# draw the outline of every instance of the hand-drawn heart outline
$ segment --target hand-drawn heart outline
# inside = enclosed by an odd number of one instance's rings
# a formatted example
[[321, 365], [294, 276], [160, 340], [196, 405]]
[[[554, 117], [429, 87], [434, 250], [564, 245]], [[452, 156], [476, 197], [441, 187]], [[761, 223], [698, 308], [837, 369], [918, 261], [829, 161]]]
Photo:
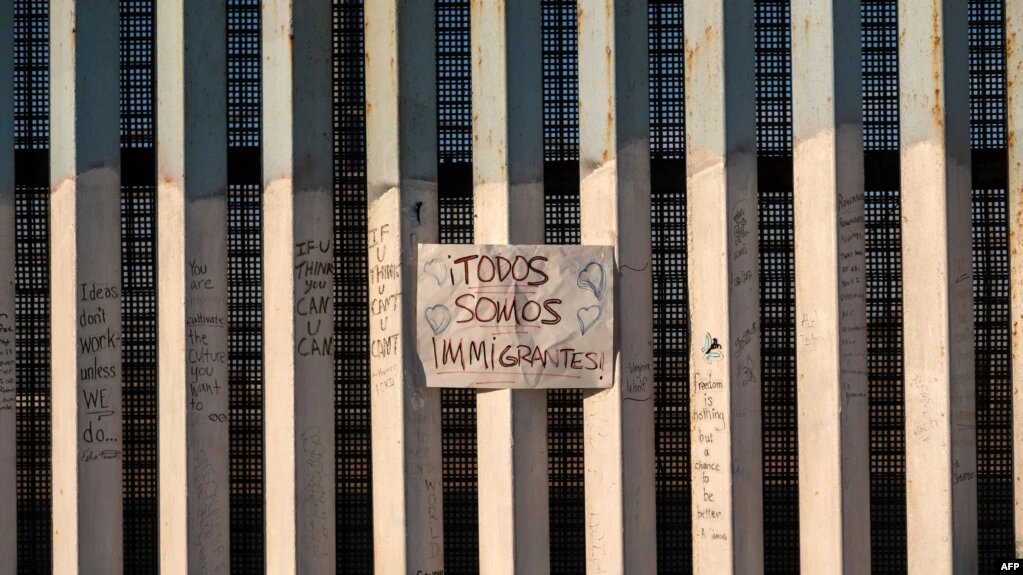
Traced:
[[599, 301], [602, 297], [606, 283], [604, 269], [601, 263], [591, 261], [578, 272], [577, 277], [577, 286], [581, 288], [590, 290]]
[[581, 335], [585, 335], [586, 331], [592, 327], [598, 320], [601, 317], [603, 309], [601, 305], [594, 305], [592, 306], [584, 307], [579, 309], [576, 314], [580, 329]]
[[439, 335], [445, 331], [451, 322], [452, 317], [448, 308], [442, 303], [426, 308], [424, 315], [426, 321], [435, 335]]
[[448, 278], [448, 272], [446, 264], [440, 258], [434, 258], [425, 263], [423, 269], [424, 273], [434, 278], [437, 283], [438, 287], [443, 286]]

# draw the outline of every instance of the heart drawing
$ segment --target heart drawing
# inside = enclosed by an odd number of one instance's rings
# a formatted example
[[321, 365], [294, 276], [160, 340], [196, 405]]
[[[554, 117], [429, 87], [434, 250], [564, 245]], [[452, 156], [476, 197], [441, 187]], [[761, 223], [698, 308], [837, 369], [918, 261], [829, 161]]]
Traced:
[[605, 280], [604, 267], [599, 263], [595, 262], [591, 262], [581, 269], [577, 276], [577, 286], [581, 288], [590, 290], [599, 301], [602, 297], [605, 287]]
[[428, 324], [435, 335], [439, 335], [445, 331], [451, 322], [451, 314], [448, 308], [444, 304], [439, 304], [426, 308], [425, 313], [425, 319]]
[[598, 305], [591, 306], [580, 308], [577, 312], [577, 319], [579, 324], [581, 335], [584, 335], [598, 320], [602, 314], [602, 306]]
[[424, 264], [423, 270], [425, 274], [433, 277], [439, 287], [444, 285], [448, 277], [448, 272], [446, 264], [441, 260], [437, 258], [434, 258]]

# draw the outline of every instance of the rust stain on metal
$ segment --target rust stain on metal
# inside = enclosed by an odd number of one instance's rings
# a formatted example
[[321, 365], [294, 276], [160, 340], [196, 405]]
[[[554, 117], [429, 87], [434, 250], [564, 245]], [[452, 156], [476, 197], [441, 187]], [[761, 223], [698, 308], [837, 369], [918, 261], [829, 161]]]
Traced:
[[944, 108], [941, 99], [941, 89], [937, 86], [934, 91], [934, 103], [931, 110], [932, 115], [935, 125], [940, 131], [944, 131], [944, 114], [943, 112]]
[[609, 149], [614, 145], [615, 110], [615, 73], [614, 50], [611, 42], [614, 24], [610, 10], [610, 4], [605, 1], [606, 13], [604, 37], [609, 41], [605, 46], [606, 94], [606, 109], [605, 132], [602, 155], [602, 163], [606, 163], [610, 155]]
[[931, 60], [934, 84], [934, 98], [931, 110], [932, 118], [939, 131], [944, 132], [944, 108], [942, 100], [943, 63], [942, 52], [942, 31], [940, 13], [940, 0], [932, 0], [931, 18], [932, 22], [932, 33]]
[[687, 77], [691, 76], [694, 63], [700, 49], [700, 45], [697, 43], [691, 45], [689, 40], [685, 37], [684, 42], [685, 64], [685, 73]]
[[613, 43], [615, 39], [614, 30], [614, 0], [605, 0], [604, 38], [606, 39], [605, 51], [607, 110], [605, 125], [605, 134], [601, 156], [601, 163], [606, 164], [612, 156], [612, 151], [616, 145], [615, 120], [616, 108], [615, 101], [616, 93], [615, 54]]

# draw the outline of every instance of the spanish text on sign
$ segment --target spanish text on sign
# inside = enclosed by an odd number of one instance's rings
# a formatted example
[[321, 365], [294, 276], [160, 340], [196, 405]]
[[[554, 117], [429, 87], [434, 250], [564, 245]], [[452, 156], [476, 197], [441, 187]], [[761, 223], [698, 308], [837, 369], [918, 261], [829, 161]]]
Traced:
[[608, 388], [613, 381], [614, 260], [611, 246], [548, 246], [419, 245], [417, 293], [418, 351], [430, 387], [523, 388]]

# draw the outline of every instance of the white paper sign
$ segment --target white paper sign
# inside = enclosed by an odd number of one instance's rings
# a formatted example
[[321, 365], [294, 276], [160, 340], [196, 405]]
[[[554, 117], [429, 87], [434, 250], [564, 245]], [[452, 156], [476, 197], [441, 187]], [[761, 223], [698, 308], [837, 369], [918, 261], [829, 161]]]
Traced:
[[609, 388], [613, 382], [614, 254], [612, 246], [488, 245], [422, 244], [418, 249], [417, 334], [419, 358], [425, 371], [427, 386], [492, 389], [499, 388]]

